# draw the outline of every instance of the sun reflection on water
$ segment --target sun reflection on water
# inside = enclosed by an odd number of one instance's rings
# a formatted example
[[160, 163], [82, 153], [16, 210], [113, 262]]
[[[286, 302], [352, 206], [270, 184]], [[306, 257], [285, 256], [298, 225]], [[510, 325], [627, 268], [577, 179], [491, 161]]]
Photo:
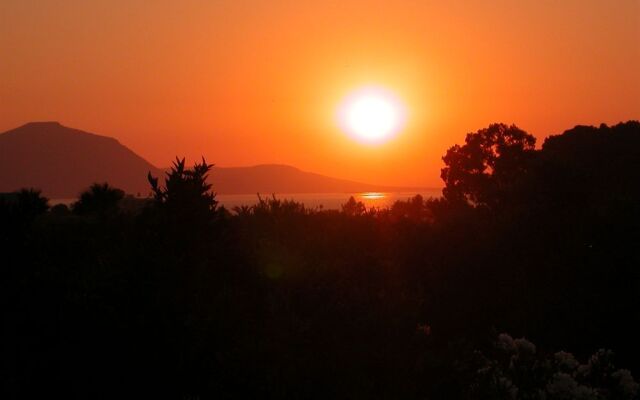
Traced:
[[367, 209], [372, 208], [384, 208], [388, 206], [389, 199], [386, 193], [378, 192], [363, 192], [355, 196], [357, 201], [359, 201], [363, 203]]
[[382, 199], [386, 197], [384, 193], [378, 192], [365, 192], [360, 194], [360, 197], [365, 200], [373, 200]]

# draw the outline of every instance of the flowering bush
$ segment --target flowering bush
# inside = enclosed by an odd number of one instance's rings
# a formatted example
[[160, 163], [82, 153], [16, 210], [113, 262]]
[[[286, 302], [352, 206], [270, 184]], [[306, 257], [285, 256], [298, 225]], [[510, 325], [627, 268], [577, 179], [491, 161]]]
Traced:
[[585, 400], [615, 399], [626, 400], [637, 399], [639, 386], [628, 370], [614, 368], [612, 351], [602, 349], [593, 354], [585, 364], [581, 364], [571, 353], [561, 351], [549, 356], [538, 353], [534, 344], [524, 338], [514, 339], [509, 334], [500, 334], [495, 342], [494, 351], [489, 355], [478, 352], [479, 367], [475, 374], [475, 378], [470, 390], [471, 398], [514, 399], [551, 400], [568, 400], [572, 399]]

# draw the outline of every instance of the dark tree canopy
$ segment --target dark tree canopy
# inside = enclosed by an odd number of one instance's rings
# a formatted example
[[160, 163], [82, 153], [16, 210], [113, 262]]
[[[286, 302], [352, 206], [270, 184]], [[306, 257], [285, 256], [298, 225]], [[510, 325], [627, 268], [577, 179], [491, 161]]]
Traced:
[[[153, 199], [120, 198], [118, 190], [96, 184], [81, 197], [72, 216], [62, 205], [46, 212], [47, 200], [34, 190], [0, 194], [0, 307], [3, 375], [0, 398], [158, 398], [197, 399], [265, 398], [290, 399], [364, 398], [385, 399], [638, 399], [640, 363], [636, 349], [640, 330], [638, 304], [640, 289], [640, 123], [632, 121], [613, 126], [577, 127], [547, 139], [541, 149], [534, 150], [535, 139], [516, 127], [497, 124], [468, 135], [465, 143], [451, 148], [444, 158], [445, 198], [413, 197], [384, 209], [368, 208], [352, 196], [339, 211], [306, 207], [297, 201], [258, 196], [258, 204], [234, 209], [235, 215], [220, 209], [206, 177], [211, 167], [203, 160], [190, 169], [178, 158], [162, 182], [150, 175]], [[110, 210], [117, 203], [117, 218], [95, 218], [95, 210]], [[77, 212], [93, 203], [92, 213]]]
[[11, 225], [15, 224], [20, 225], [26, 225], [30, 223], [37, 217], [47, 212], [49, 208], [48, 199], [42, 195], [40, 190], [29, 188], [25, 188], [16, 192], [7, 194], [0, 196], [0, 224], [4, 224]]
[[17, 199], [16, 206], [20, 213], [32, 217], [45, 213], [49, 208], [48, 199], [42, 195], [40, 190], [29, 188], [31, 189], [21, 189], [17, 194]]
[[433, 217], [431, 210], [427, 206], [427, 204], [422, 196], [418, 194], [406, 201], [397, 201], [391, 206], [389, 211], [391, 216], [396, 220], [401, 219], [408, 219], [414, 221], [432, 221]]
[[124, 198], [124, 193], [121, 189], [115, 188], [106, 183], [96, 183], [90, 186], [89, 189], [81, 193], [78, 201], [74, 203], [72, 208], [74, 213], [80, 215], [90, 215], [105, 216], [117, 213], [119, 202]]
[[545, 140], [541, 150], [538, 171], [538, 185], [544, 188], [544, 197], [553, 198], [556, 205], [561, 198], [563, 203], [568, 203], [572, 206], [589, 204], [594, 208], [618, 208], [623, 204], [635, 204], [640, 192], [640, 121], [629, 121], [612, 126], [602, 125], [598, 127], [588, 126], [577, 126], [559, 135], [550, 136]]
[[492, 208], [498, 207], [506, 198], [517, 180], [522, 178], [529, 166], [529, 162], [535, 151], [536, 138], [513, 125], [509, 126], [502, 124], [491, 124], [488, 128], [482, 129], [474, 133], [467, 134], [464, 145], [455, 145], [449, 149], [443, 159], [446, 166], [441, 170], [441, 176], [446, 186], [443, 191], [445, 198], [452, 202]]

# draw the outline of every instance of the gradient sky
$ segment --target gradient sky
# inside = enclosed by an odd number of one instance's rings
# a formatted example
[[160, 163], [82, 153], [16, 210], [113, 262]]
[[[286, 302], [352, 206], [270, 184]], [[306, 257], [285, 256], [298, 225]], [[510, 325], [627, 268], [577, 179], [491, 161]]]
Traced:
[[[615, 123], [640, 117], [640, 1], [378, 1], [347, 0], [331, 1], [154, 1], [120, 0], [96, 1], [0, 0], [0, 132], [31, 121], [56, 120], [70, 127], [115, 137], [157, 166], [167, 166], [176, 154], [192, 160], [201, 155], [220, 166], [239, 166], [266, 163], [281, 163], [328, 175], [381, 184], [440, 186], [441, 157], [449, 146], [463, 141], [465, 134], [495, 122], [514, 123], [541, 139], [579, 124]], [[365, 84], [378, 84], [395, 92], [408, 106], [407, 126], [394, 140], [376, 147], [359, 144], [338, 129], [335, 118], [336, 107], [349, 91]]]

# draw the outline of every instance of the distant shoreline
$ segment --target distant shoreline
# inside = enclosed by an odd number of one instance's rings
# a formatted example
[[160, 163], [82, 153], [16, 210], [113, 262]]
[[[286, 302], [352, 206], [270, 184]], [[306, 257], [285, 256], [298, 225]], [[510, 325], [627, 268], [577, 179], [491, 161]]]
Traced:
[[[401, 200], [405, 201], [417, 195], [421, 195], [425, 199], [431, 197], [440, 197], [442, 192], [442, 188], [433, 188], [413, 191], [389, 192], [352, 192], [330, 193], [261, 193], [259, 194], [263, 199], [270, 198], [273, 194], [277, 198], [283, 200], [293, 200], [302, 203], [308, 208], [316, 208], [328, 210], [338, 210], [352, 195], [357, 201], [361, 201], [368, 207], [385, 208], [390, 206], [396, 201]], [[258, 193], [247, 194], [217, 194], [215, 198], [219, 201], [219, 205], [231, 210], [235, 207], [243, 206], [250, 206], [258, 204]], [[64, 204], [68, 206], [77, 200], [77, 198], [52, 198], [49, 202], [52, 206], [58, 204]]]

